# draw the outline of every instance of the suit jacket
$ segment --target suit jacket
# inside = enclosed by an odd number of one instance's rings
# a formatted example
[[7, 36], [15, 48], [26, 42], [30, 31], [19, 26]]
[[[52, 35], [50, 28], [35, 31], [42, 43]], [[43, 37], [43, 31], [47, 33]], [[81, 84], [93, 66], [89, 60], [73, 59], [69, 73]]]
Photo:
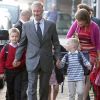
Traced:
[[21, 36], [22, 30], [22, 26], [23, 24], [19, 19], [18, 22], [13, 26], [16, 27], [20, 32], [20, 38]]
[[60, 47], [58, 37], [56, 30], [56, 25], [53, 23], [49, 21], [45, 20], [44, 21], [44, 31], [43, 36], [42, 43], [39, 42], [39, 39], [37, 35], [35, 27], [34, 22], [32, 19], [31, 21], [29, 21], [23, 24], [22, 32], [22, 36], [20, 41], [19, 46], [16, 53], [16, 57], [14, 57], [18, 60], [20, 60], [20, 59], [22, 55], [25, 47], [26, 49], [26, 61], [27, 71], [34, 71], [36, 68], [40, 60], [41, 69], [45, 71], [46, 72], [51, 72], [51, 71], [53, 67], [53, 63], [52, 48], [52, 44], [53, 44], [55, 49], [55, 53], [56, 59], [59, 58], [60, 58]]

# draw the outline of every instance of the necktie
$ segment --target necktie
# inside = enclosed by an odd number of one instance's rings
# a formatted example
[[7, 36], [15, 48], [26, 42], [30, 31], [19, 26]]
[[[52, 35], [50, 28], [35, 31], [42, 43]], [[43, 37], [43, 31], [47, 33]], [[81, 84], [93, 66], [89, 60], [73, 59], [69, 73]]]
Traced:
[[40, 23], [38, 21], [37, 26], [37, 33], [40, 43], [42, 40], [42, 32], [40, 27]]

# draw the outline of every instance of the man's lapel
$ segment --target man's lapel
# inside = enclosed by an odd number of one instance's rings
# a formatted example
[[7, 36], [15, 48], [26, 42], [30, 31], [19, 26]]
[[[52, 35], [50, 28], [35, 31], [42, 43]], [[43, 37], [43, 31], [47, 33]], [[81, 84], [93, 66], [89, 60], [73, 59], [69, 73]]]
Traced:
[[37, 33], [36, 34], [36, 30], [35, 26], [34, 21], [31, 21], [31, 25], [30, 26], [31, 28], [29, 29], [32, 29], [32, 34], [31, 32], [32, 36], [34, 33], [34, 37], [35, 37], [39, 39]]
[[44, 27], [43, 38], [43, 40], [48, 30], [49, 26], [48, 22], [45, 20], [44, 21]]

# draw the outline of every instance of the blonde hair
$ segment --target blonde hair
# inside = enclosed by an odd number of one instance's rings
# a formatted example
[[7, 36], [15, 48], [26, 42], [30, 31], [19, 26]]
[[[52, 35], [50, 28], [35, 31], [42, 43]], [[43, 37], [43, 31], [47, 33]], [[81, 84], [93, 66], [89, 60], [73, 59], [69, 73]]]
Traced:
[[66, 46], [67, 45], [76, 45], [74, 46], [78, 48], [79, 46], [79, 40], [76, 38], [70, 38], [68, 39], [67, 40]]
[[17, 33], [20, 37], [20, 31], [16, 28], [12, 27], [14, 28], [9, 29], [9, 36], [13, 33]]

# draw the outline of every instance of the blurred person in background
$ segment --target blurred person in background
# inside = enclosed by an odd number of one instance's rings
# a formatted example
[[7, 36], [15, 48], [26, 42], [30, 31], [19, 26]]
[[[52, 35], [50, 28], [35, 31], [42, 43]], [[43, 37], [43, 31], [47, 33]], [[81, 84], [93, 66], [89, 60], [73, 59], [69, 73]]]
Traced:
[[45, 17], [46, 19], [55, 23], [56, 23], [58, 15], [57, 9], [55, 4], [52, 4], [51, 8], [47, 13]]
[[20, 33], [22, 33], [22, 26], [25, 22], [29, 21], [31, 16], [32, 16], [32, 13], [30, 9], [25, 9], [27, 10], [23, 10], [20, 12], [20, 16], [19, 19], [15, 25], [13, 26], [19, 29]]

